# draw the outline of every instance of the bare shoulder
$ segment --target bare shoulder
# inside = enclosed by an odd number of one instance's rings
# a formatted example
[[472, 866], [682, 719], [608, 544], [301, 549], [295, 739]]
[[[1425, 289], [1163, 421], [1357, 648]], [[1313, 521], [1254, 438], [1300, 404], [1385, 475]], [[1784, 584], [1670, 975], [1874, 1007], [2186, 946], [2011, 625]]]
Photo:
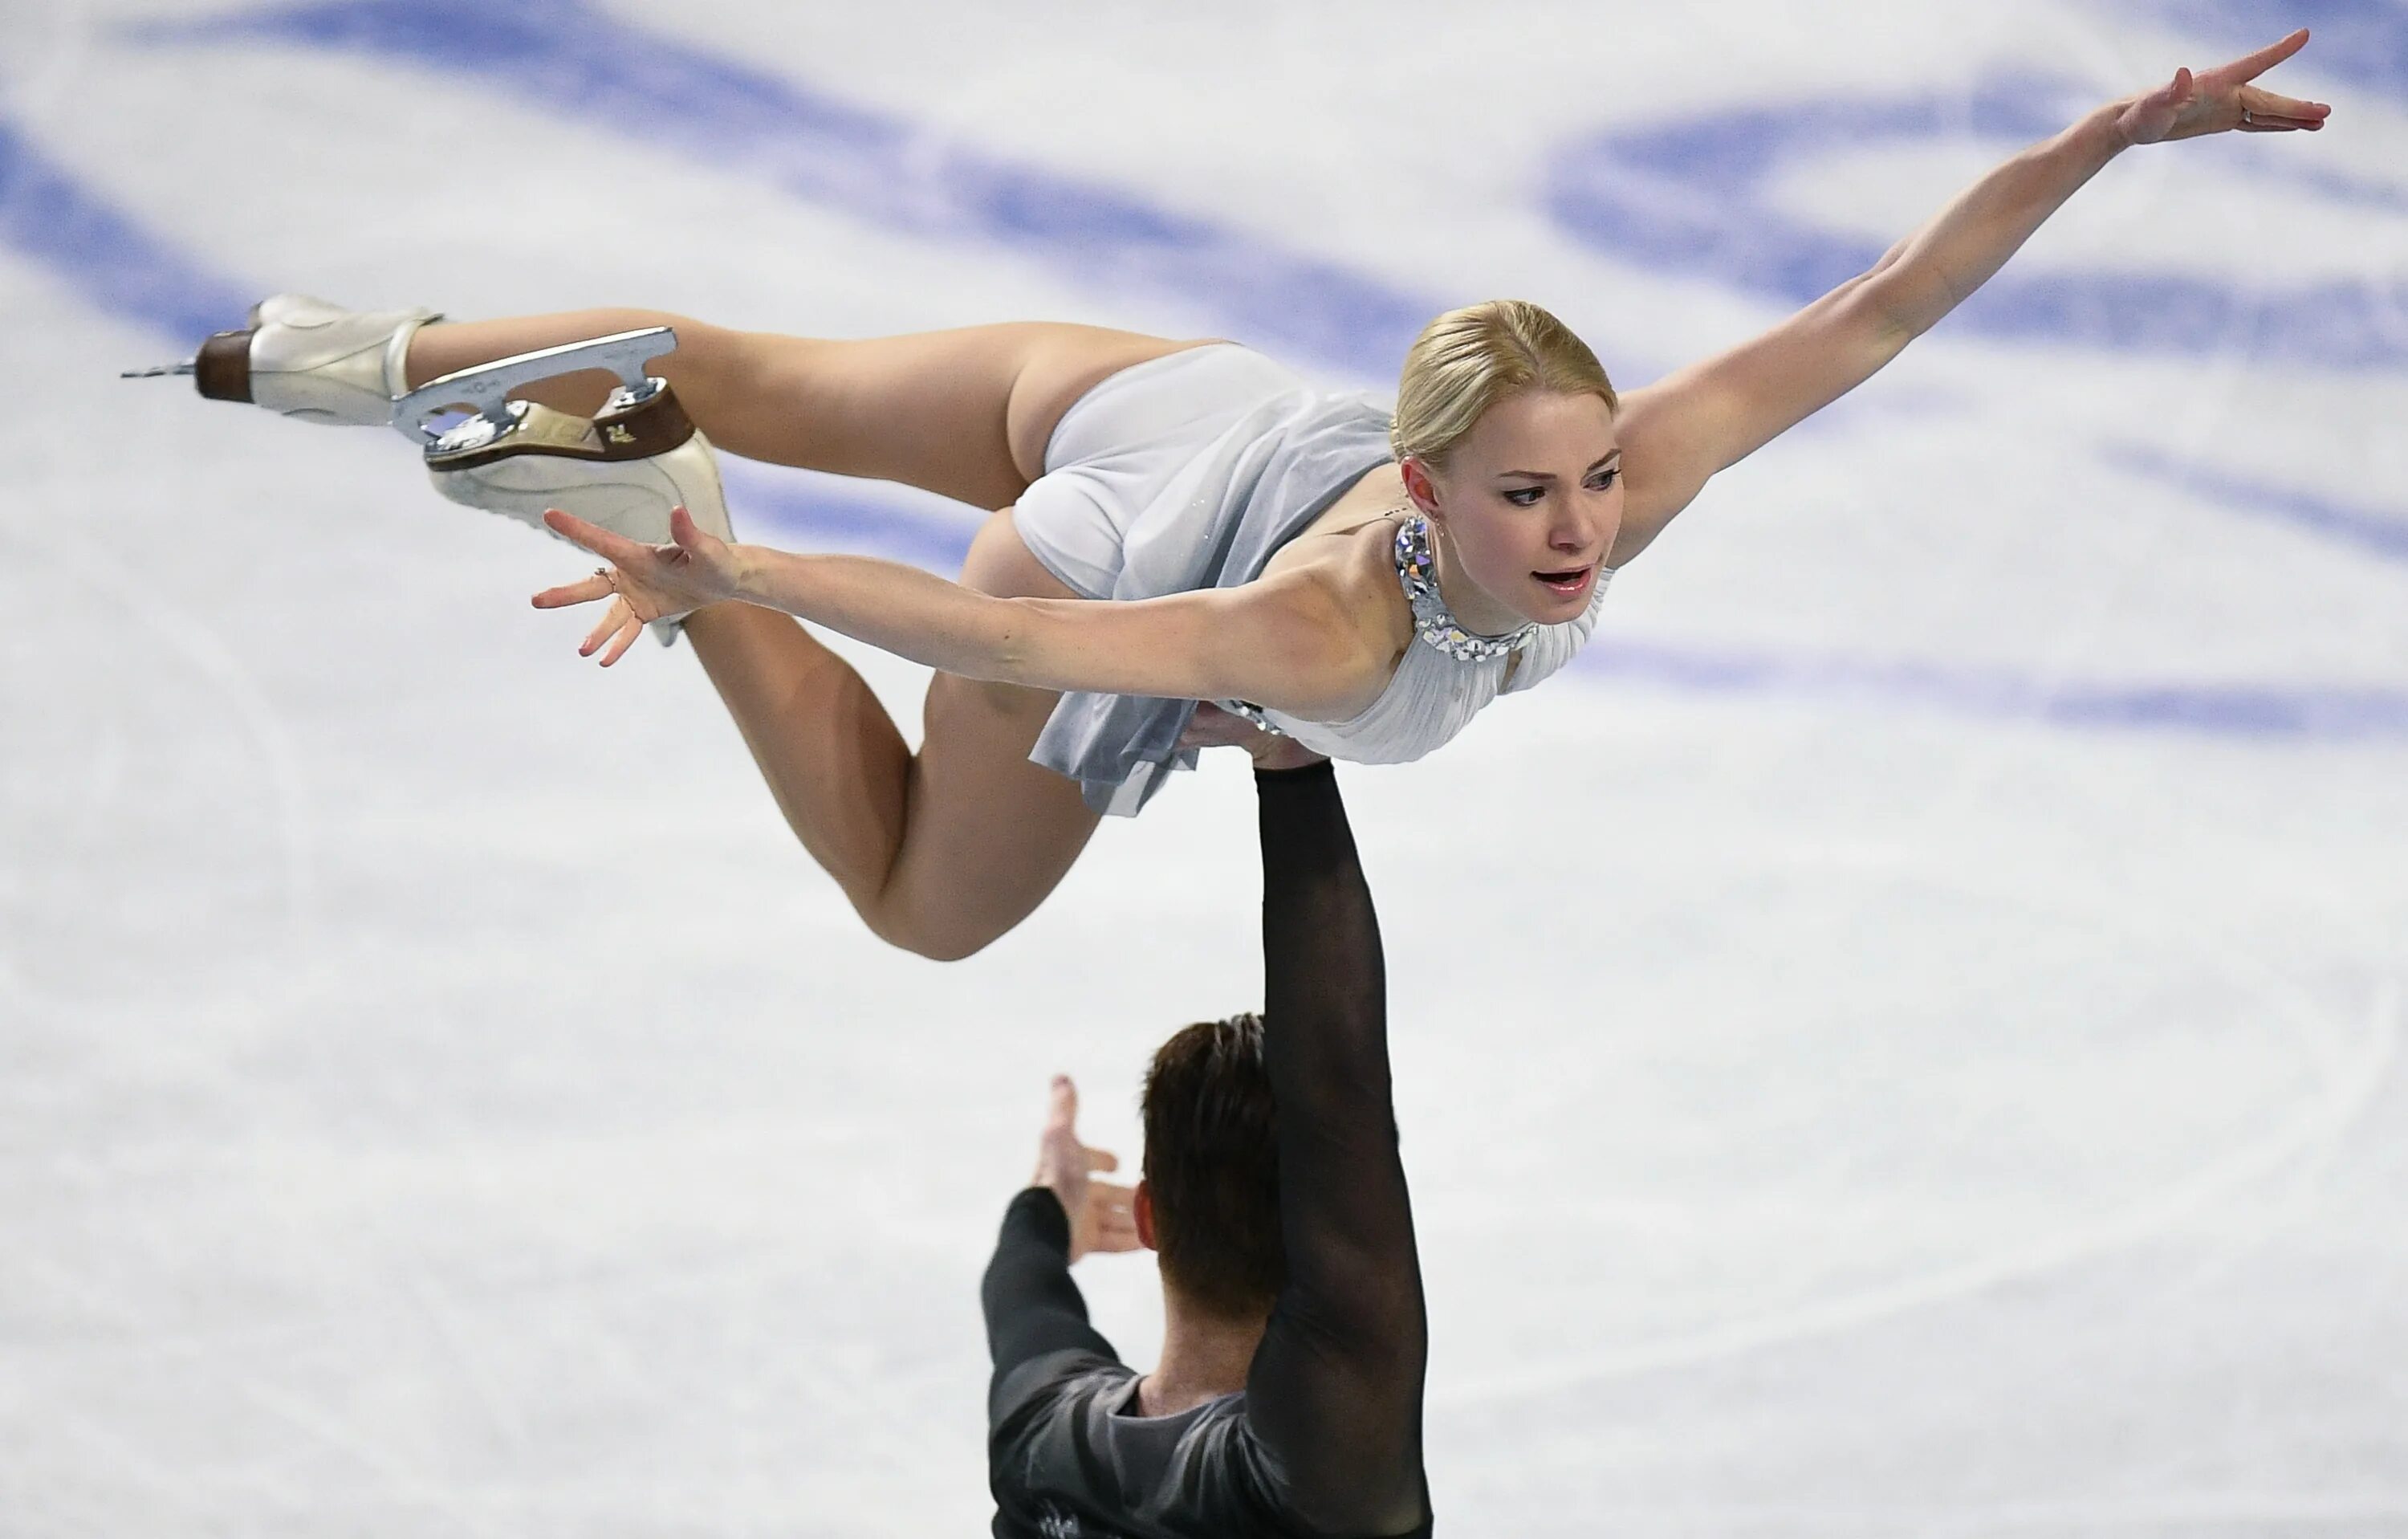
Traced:
[[1627, 497], [1637, 500], [1686, 484], [1690, 444], [1685, 440], [1698, 424], [1694, 400], [1678, 374], [1623, 395], [1614, 416], [1617, 438], [1624, 450], [1624, 472]]
[[1318, 719], [1341, 719], [1360, 712], [1385, 688], [1397, 658], [1411, 637], [1410, 613], [1395, 578], [1387, 525], [1377, 524], [1338, 534], [1306, 537], [1281, 554], [1290, 558], [1246, 585], [1274, 643], [1295, 669], [1297, 677], [1318, 681], [1311, 698], [1283, 704], [1283, 709]]
[[1677, 375], [1620, 394], [1613, 420], [1618, 438], [1624, 440], [1627, 453], [1628, 436], [1635, 430], [1642, 437], [1660, 430], [1677, 401]]
[[1615, 417], [1616, 433], [1624, 452], [1623, 469], [1626, 501], [1622, 526], [1607, 559], [1610, 566], [1619, 568], [1642, 553], [1668, 523], [1698, 497], [1711, 473], [1697, 440], [1706, 425], [1699, 420], [1692, 389], [1684, 388], [1684, 375], [1676, 375], [1623, 395]]
[[1279, 578], [1296, 578], [1314, 590], [1312, 600], [1345, 616], [1349, 627], [1362, 636], [1376, 651], [1398, 651], [1411, 635], [1411, 614], [1397, 576], [1394, 553], [1396, 519], [1382, 518], [1295, 542], [1311, 548]]

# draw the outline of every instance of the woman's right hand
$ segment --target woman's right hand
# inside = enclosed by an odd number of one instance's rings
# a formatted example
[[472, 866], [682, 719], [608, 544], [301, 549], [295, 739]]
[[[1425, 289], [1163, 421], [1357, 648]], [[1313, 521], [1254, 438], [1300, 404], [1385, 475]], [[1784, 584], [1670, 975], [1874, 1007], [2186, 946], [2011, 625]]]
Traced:
[[532, 598], [536, 608], [562, 608], [609, 598], [606, 613], [580, 648], [582, 656], [608, 646], [600, 660], [605, 667], [617, 661], [648, 623], [736, 597], [741, 566], [735, 547], [700, 529], [682, 506], [671, 513], [671, 543], [654, 546], [635, 541], [559, 510], [547, 510], [545, 523], [558, 534], [612, 563], [584, 580], [540, 592]]

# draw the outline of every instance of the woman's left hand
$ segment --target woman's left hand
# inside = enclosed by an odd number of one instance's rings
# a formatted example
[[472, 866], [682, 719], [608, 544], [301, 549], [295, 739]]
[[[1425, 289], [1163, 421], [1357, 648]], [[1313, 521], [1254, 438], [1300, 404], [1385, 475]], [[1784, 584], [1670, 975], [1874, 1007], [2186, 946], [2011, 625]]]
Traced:
[[2299, 51], [2310, 37], [2304, 27], [2275, 43], [2225, 65], [2194, 77], [2187, 68], [2178, 69], [2169, 85], [2127, 102], [2117, 122], [2128, 142], [2134, 145], [2174, 140], [2233, 130], [2263, 133], [2319, 130], [2330, 113], [2329, 106], [2276, 94], [2248, 83]]

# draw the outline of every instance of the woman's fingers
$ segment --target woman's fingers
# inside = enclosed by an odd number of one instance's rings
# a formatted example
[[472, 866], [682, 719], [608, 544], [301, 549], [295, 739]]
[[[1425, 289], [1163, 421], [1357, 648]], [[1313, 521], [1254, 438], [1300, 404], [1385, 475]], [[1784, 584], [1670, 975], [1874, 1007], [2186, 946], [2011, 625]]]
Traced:
[[550, 509], [543, 514], [547, 526], [569, 540], [623, 567], [642, 560], [652, 549], [558, 509]]
[[602, 647], [605, 642], [634, 617], [623, 598], [614, 598], [602, 618], [580, 644], [579, 651], [580, 656], [590, 656]]
[[535, 608], [545, 609], [567, 607], [607, 597], [614, 592], [608, 573], [599, 572], [573, 583], [557, 586], [538, 593], [531, 599]]
[[2194, 94], [2194, 78], [2186, 68], [2178, 68], [2172, 79], [2143, 100], [2144, 108], [2161, 110], [2169, 114], [2180, 108]]
[[600, 659], [601, 666], [608, 667], [617, 662], [642, 634], [642, 623], [629, 613], [608, 649]]
[[2240, 80], [2248, 80], [2293, 56], [2305, 45], [2310, 36], [2309, 29], [2300, 28], [2283, 38], [2226, 66], [2219, 73]]
[[2276, 94], [2255, 88], [2248, 88], [2240, 93], [2240, 103], [2254, 120], [2280, 119], [2295, 124], [2319, 123], [2332, 111], [2329, 105]]
[[2165, 137], [2194, 93], [2194, 81], [2186, 68], [2180, 68], [2166, 85], [2134, 100], [2119, 122], [2130, 144], [2156, 143]]
[[617, 592], [612, 574], [605, 570], [574, 583], [543, 591], [534, 596], [533, 603], [539, 608], [558, 608], [609, 597], [610, 601], [600, 619], [579, 646], [580, 656], [592, 656], [600, 652], [600, 664], [607, 667], [618, 661], [640, 634], [645, 623], [624, 594]]

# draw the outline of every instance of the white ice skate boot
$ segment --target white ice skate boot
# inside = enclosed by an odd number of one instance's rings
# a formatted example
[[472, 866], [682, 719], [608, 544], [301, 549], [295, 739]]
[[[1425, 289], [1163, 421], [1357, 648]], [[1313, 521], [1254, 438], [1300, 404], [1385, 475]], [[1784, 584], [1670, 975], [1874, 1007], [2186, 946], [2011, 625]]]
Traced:
[[211, 335], [189, 363], [128, 373], [127, 378], [189, 373], [204, 397], [257, 404], [289, 417], [328, 424], [383, 425], [392, 420], [393, 401], [405, 392], [404, 366], [410, 339], [421, 325], [440, 317], [426, 309], [357, 313], [304, 295], [274, 295], [252, 308], [250, 327]]
[[[659, 326], [517, 355], [432, 381], [392, 404], [393, 423], [406, 431], [450, 408], [473, 407], [468, 418], [438, 433], [424, 429], [423, 459], [437, 490], [450, 500], [517, 519], [550, 535], [542, 514], [556, 507], [644, 544], [667, 543], [671, 509], [683, 505], [699, 527], [723, 539], [734, 539], [713, 452], [664, 380], [645, 374], [646, 362], [675, 348], [674, 332]], [[539, 379], [602, 367], [619, 372], [622, 381], [592, 419], [506, 396], [506, 392]], [[651, 627], [665, 644], [673, 640], [682, 614], [664, 617]]]
[[[354, 312], [300, 295], [279, 295], [253, 307], [250, 329], [214, 334], [190, 362], [127, 373], [125, 378], [190, 374], [205, 397], [258, 403], [289, 416], [330, 424], [390, 424], [419, 444], [437, 490], [452, 501], [512, 517], [550, 535], [541, 515], [555, 506], [635, 540], [667, 543], [671, 508], [683, 505], [699, 527], [725, 540], [734, 539], [712, 451], [662, 379], [649, 376], [644, 365], [677, 347], [671, 328], [652, 327], [532, 352], [464, 369], [407, 391], [403, 370], [409, 342], [419, 326], [440, 317], [429, 310]], [[609, 368], [623, 381], [591, 419], [508, 397], [509, 391], [540, 380], [592, 368]], [[673, 640], [682, 615], [665, 617], [651, 627], [665, 644]], [[470, 415], [445, 429], [428, 424], [462, 408]]]

